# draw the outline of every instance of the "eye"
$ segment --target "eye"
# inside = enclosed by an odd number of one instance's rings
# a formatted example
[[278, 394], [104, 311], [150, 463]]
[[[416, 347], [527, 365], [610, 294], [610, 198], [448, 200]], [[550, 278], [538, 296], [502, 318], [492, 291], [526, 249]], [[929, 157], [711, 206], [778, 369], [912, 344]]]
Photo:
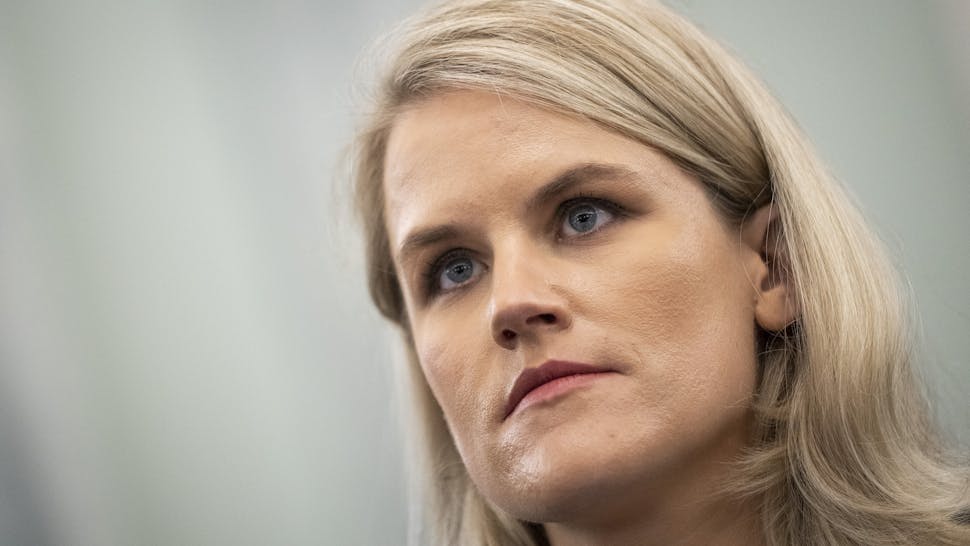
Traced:
[[447, 253], [432, 263], [427, 274], [429, 294], [433, 295], [441, 292], [445, 292], [459, 288], [471, 282], [483, 272], [484, 268], [483, 264], [471, 256], [461, 251]]
[[612, 207], [597, 200], [587, 199], [571, 200], [561, 207], [561, 234], [566, 237], [582, 236], [596, 231], [613, 220], [615, 215], [610, 209]]

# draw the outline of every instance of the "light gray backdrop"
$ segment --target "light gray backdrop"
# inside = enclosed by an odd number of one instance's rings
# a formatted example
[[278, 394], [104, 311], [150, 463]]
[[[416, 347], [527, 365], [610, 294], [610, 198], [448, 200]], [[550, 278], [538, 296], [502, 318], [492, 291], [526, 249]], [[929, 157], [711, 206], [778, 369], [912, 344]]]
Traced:
[[[368, 305], [347, 203], [339, 200], [336, 158], [351, 133], [355, 109], [354, 59], [365, 44], [417, 5], [417, 1], [317, 2], [293, 0], [73, 2], [1, 0], [0, 7], [0, 543], [93, 545], [400, 544], [405, 522], [400, 452], [389, 372], [389, 334]], [[885, 236], [913, 286], [922, 312], [926, 365], [942, 420], [965, 445], [970, 443], [970, 368], [970, 153], [970, 3], [960, 0], [757, 1], [681, 0], [675, 4], [749, 62], [786, 103]]]

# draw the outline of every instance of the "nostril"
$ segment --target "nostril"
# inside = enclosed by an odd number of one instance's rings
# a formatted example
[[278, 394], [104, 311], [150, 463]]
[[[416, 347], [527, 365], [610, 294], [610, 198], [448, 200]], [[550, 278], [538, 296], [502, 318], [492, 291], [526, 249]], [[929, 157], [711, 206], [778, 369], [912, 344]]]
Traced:
[[558, 321], [555, 315], [551, 313], [538, 314], [536, 318], [540, 321], [545, 324], [554, 324]]
[[568, 328], [571, 322], [566, 312], [560, 312], [552, 306], [547, 307], [548, 312], [542, 312], [533, 305], [516, 308], [511, 307], [492, 318], [493, 328], [491, 332], [494, 340], [502, 347], [508, 349], [513, 349], [519, 341], [528, 339]]

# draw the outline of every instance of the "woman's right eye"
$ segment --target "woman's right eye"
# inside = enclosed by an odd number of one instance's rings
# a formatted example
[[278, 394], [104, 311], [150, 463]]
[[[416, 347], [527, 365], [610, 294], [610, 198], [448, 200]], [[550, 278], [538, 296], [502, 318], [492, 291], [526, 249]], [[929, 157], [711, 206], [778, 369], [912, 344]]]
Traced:
[[447, 255], [437, 260], [429, 275], [429, 290], [431, 294], [450, 291], [470, 283], [482, 273], [484, 268], [483, 264], [472, 257], [464, 254]]

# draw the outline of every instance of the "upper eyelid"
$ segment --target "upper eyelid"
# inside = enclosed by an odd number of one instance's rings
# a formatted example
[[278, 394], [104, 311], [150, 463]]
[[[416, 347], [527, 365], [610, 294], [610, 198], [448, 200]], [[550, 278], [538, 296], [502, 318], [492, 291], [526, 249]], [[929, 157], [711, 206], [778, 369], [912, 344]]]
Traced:
[[438, 255], [432, 259], [426, 262], [422, 272], [426, 276], [433, 276], [442, 270], [446, 262], [451, 259], [462, 257], [469, 257], [469, 252], [463, 248], [452, 248]]
[[589, 195], [582, 194], [563, 200], [557, 207], [557, 216], [561, 216], [570, 206], [581, 203], [592, 203], [601, 206], [609, 212], [622, 213], [626, 209], [611, 199]]

